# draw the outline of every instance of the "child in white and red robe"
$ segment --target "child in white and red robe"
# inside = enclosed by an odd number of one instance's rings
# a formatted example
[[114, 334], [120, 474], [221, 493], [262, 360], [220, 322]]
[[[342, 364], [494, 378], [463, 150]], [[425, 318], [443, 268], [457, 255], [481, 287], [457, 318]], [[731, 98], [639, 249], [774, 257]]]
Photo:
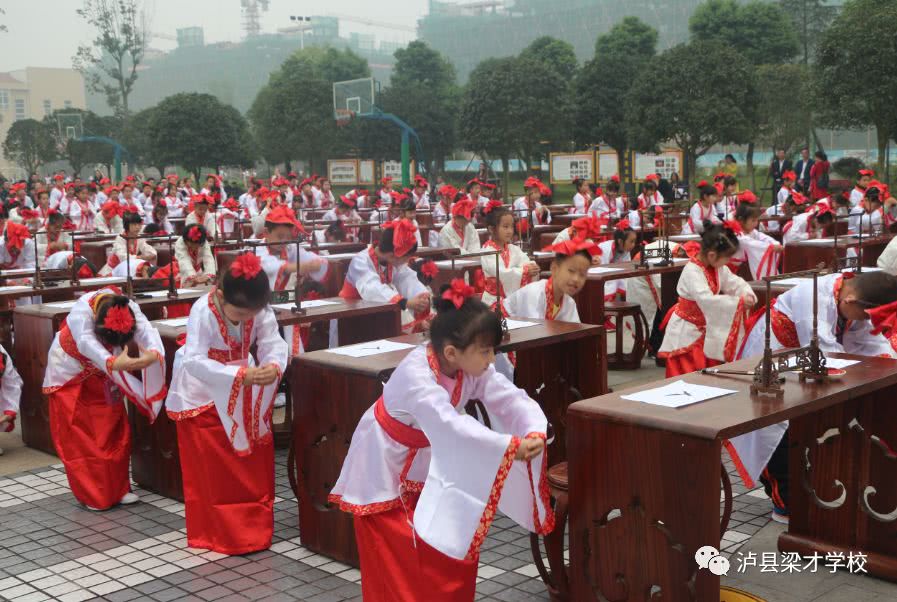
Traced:
[[342, 223], [345, 231], [351, 241], [358, 240], [359, 236], [359, 229], [351, 226], [361, 224], [363, 220], [356, 210], [357, 200], [356, 192], [350, 192], [345, 195], [341, 195], [335, 205], [321, 217], [321, 221], [326, 222], [334, 222], [338, 221]]
[[643, 192], [638, 196], [639, 210], [646, 210], [656, 206], [664, 204], [663, 196], [658, 191], [658, 187], [659, 177], [655, 174], [649, 174], [645, 179], [643, 186]]
[[385, 224], [378, 245], [369, 247], [359, 253], [351, 260], [343, 287], [339, 294], [341, 298], [391, 303], [398, 303], [402, 311], [402, 321], [403, 327], [410, 325], [430, 311], [430, 294], [418, 278], [416, 272], [407, 265], [417, 246], [415, 237], [416, 229], [410, 221], [403, 219]]
[[552, 245], [544, 250], [556, 253], [551, 266], [551, 275], [548, 280], [533, 282], [519, 289], [502, 302], [505, 315], [513, 317], [553, 320], [579, 323], [580, 319], [574, 298], [584, 287], [588, 275], [588, 271], [599, 252], [597, 245], [590, 240], [579, 238]]
[[[619, 196], [620, 188], [620, 179], [618, 175], [613, 175], [610, 179], [602, 192], [596, 191], [596, 197], [589, 206], [589, 213], [599, 218], [610, 219], [618, 219], [626, 214], [627, 208], [624, 199]], [[636, 209], [638, 209], [638, 203], [636, 203]]]
[[784, 205], [790, 195], [795, 192], [794, 187], [797, 177], [794, 171], [789, 170], [782, 173], [782, 185], [777, 194], [776, 205], [780, 206]]
[[539, 225], [550, 224], [552, 220], [550, 210], [540, 202], [543, 190], [546, 192], [550, 192], [545, 186], [533, 178], [532, 186], [527, 187], [526, 195], [515, 200], [513, 207], [515, 217], [518, 221], [518, 229], [521, 235], [528, 233], [534, 225]]
[[101, 207], [100, 213], [96, 216], [94, 224], [97, 233], [108, 234], [121, 234], [124, 230], [124, 225], [122, 219], [124, 212], [124, 208], [117, 199], [112, 197], [117, 196], [117, 189], [110, 188], [106, 190], [110, 197]]
[[472, 221], [475, 204], [469, 199], [465, 198], [455, 203], [451, 208], [452, 219], [441, 228], [437, 239], [441, 248], [457, 248], [461, 250], [461, 254], [468, 253], [475, 253], [481, 251], [481, 245], [478, 232]]
[[185, 220], [185, 227], [193, 223], [197, 223], [204, 226], [209, 237], [214, 239], [218, 237], [217, 223], [214, 212], [215, 202], [211, 196], [204, 194], [201, 194], [191, 197], [188, 207], [188, 214]]
[[[897, 277], [883, 272], [865, 272], [860, 275], [835, 273], [817, 277], [817, 329], [819, 348], [826, 353], [836, 352], [870, 356], [897, 357], [893, 343], [895, 318], [897, 310]], [[756, 480], [761, 480], [773, 502], [773, 518], [779, 522], [788, 522], [788, 503], [787, 422], [781, 422], [732, 439], [725, 443], [746, 486], [753, 489]], [[772, 300], [770, 346], [772, 351], [809, 345], [813, 332], [813, 280], [806, 280]], [[765, 349], [766, 322], [764, 306], [751, 316], [746, 337], [738, 358], [756, 357], [759, 361]]]
[[239, 255], [219, 279], [221, 285], [195, 302], [189, 315], [185, 346], [177, 353], [166, 407], [169, 417], [176, 421], [183, 478], [188, 546], [231, 555], [240, 555], [269, 548], [273, 534], [274, 456], [272, 425], [273, 402], [288, 359], [288, 346], [279, 334], [277, 320], [269, 305], [270, 287], [258, 257], [250, 252]]
[[[329, 269], [329, 262], [301, 246], [299, 260], [297, 265], [295, 240], [299, 233], [306, 234], [306, 230], [296, 218], [294, 212], [285, 206], [279, 206], [267, 215], [265, 241], [274, 246], [257, 246], [255, 250], [262, 263], [262, 267], [269, 279], [269, 285], [272, 291], [282, 291], [294, 289], [295, 277], [303, 278], [308, 277], [319, 283], [326, 280]], [[284, 330], [284, 336], [290, 345], [290, 355], [298, 355], [304, 352], [299, 329], [288, 325]]]
[[715, 207], [719, 200], [719, 195], [717, 189], [703, 180], [697, 184], [699, 197], [690, 210], [688, 219], [682, 230], [682, 234], [702, 234], [704, 227], [704, 222], [708, 221], [714, 224], [720, 224], [721, 220], [717, 217]]
[[65, 195], [64, 176], [60, 174], [54, 175], [54, 185], [49, 193], [49, 208], [58, 208]]
[[167, 189], [164, 199], [169, 211], [169, 218], [179, 218], [184, 217], [184, 210], [186, 205], [179, 194], [177, 188], [176, 183], [172, 182], [168, 182]]
[[[152, 422], [160, 411], [166, 390], [164, 348], [160, 337], [135, 303], [120, 295], [119, 289], [110, 287], [85, 294], [77, 300], [53, 341], [48, 356], [42, 392], [48, 396], [51, 434], [59, 456], [65, 466], [67, 479], [76, 499], [92, 510], [103, 510], [119, 504], [129, 504], [138, 501], [137, 496], [130, 492], [129, 466], [131, 442], [125, 400], [130, 401], [138, 411]], [[129, 357], [127, 347], [132, 340], [137, 345], [139, 357]], [[132, 371], [142, 371], [140, 380], [132, 375]]]
[[392, 187], [393, 179], [390, 177], [386, 176], [381, 179], [381, 187], [378, 193], [378, 197], [381, 203], [388, 206], [391, 202], [391, 195], [393, 191]]
[[[97, 273], [101, 276], [109, 276], [118, 264], [125, 261], [127, 255], [137, 256], [144, 261], [155, 263], [158, 251], [143, 238], [136, 238], [126, 239], [123, 235], [119, 235], [113, 240], [112, 251], [105, 266]], [[134, 211], [126, 211], [123, 217], [125, 231], [129, 237], [139, 237], [142, 227], [142, 218]]]
[[[636, 233], [629, 225], [628, 219], [619, 221], [616, 225], [611, 239], [598, 243], [599, 253], [599, 263], [604, 265], [632, 261], [631, 254], [636, 245], [637, 239]], [[605, 282], [604, 292], [606, 301], [613, 301], [618, 298], [625, 299], [626, 291], [626, 280], [614, 280]]]
[[319, 205], [322, 209], [330, 209], [335, 205], [336, 199], [334, 194], [332, 191], [332, 185], [328, 178], [322, 177], [320, 180], [320, 193], [318, 197]]
[[35, 245], [28, 227], [7, 220], [4, 233], [0, 240], [0, 269], [33, 268], [35, 264]]
[[72, 250], [72, 242], [70, 234], [63, 229], [66, 220], [65, 216], [52, 209], [48, 219], [46, 228], [36, 234], [37, 251], [42, 266], [46, 266], [48, 261], [51, 256], [58, 252], [67, 252]]
[[433, 209], [432, 216], [433, 225], [439, 225], [443, 224], [450, 219], [452, 205], [458, 194], [457, 189], [450, 185], [443, 185], [438, 190], [438, 202]]
[[[237, 220], [247, 219], [248, 216], [237, 200], [229, 197], [216, 211], [216, 227], [218, 232], [222, 239], [237, 238], [236, 232], [237, 224]], [[239, 227], [243, 227], [241, 223]]]
[[609, 221], [605, 218], [598, 218], [593, 215], [587, 217], [579, 218], [572, 221], [570, 227], [566, 228], [559, 232], [552, 242], [552, 244], [557, 244], [569, 240], [580, 238], [591, 240], [597, 244], [607, 238], [609, 234], [602, 231], [607, 225]]
[[739, 252], [733, 255], [728, 265], [731, 271], [736, 275], [743, 264], [747, 263], [753, 280], [759, 280], [765, 277], [777, 275], [779, 271], [778, 267], [784, 248], [777, 240], [763, 233], [758, 230], [759, 216], [763, 210], [750, 202], [741, 201], [735, 212], [737, 227], [730, 223], [730, 227], [737, 232], [740, 246]]
[[77, 187], [74, 201], [70, 204], [69, 208], [68, 217], [74, 225], [76, 230], [80, 232], [90, 232], [94, 231], [95, 208], [89, 199], [89, 194], [86, 186]]
[[724, 177], [720, 180], [722, 184], [722, 192], [715, 208], [716, 215], [723, 221], [736, 219], [735, 215], [739, 201], [739, 196], [736, 191], [738, 186], [736, 177], [720, 174]]
[[573, 206], [569, 213], [578, 214], [585, 214], [587, 210], [591, 207], [592, 202], [591, 193], [588, 181], [582, 178], [578, 178], [573, 181], [574, 186], [577, 191], [572, 200]]
[[[0, 344], [0, 432], [12, 432], [15, 427], [15, 421], [19, 411], [22, 384], [22, 380], [14, 366], [11, 358], [4, 348]], [[4, 450], [0, 449], [1, 456]]]
[[498, 274], [496, 276], [496, 259], [493, 255], [480, 257], [485, 280], [485, 289], [480, 300], [491, 308], [494, 306], [499, 297], [505, 298], [530, 282], [539, 279], [540, 269], [538, 264], [532, 261], [517, 245], [511, 244], [514, 237], [514, 228], [513, 217], [509, 209], [503, 207], [501, 201], [491, 200], [483, 209], [490, 238], [483, 246], [483, 250], [499, 251]]
[[138, 213], [142, 218], [145, 217], [145, 212], [143, 206], [135, 198], [133, 186], [130, 182], [126, 181], [121, 186], [122, 190], [120, 199], [119, 200], [126, 211], [132, 211]]
[[[439, 299], [438, 312], [430, 327], [430, 342], [413, 350], [398, 366], [384, 387], [382, 396], [362, 417], [329, 500], [353, 516], [362, 572], [362, 592], [365, 602], [456, 602], [474, 600], [480, 548], [498, 510], [529, 531], [548, 534], [555, 524], [546, 485], [547, 458], [544, 451], [548, 423], [537, 403], [493, 368], [494, 349], [501, 341], [500, 319], [479, 300], [470, 297], [474, 289], [457, 278]], [[460, 411], [471, 398], [482, 401], [492, 420], [494, 431]]]
[[[815, 211], [811, 209], [795, 214], [792, 218], [783, 228], [783, 245], [804, 240], [823, 237], [823, 226], [830, 224], [834, 221], [834, 213], [829, 207], [819, 207]], [[807, 199], [802, 194], [794, 192], [786, 205], [795, 207], [795, 211], [801, 211], [806, 207]]]
[[223, 183], [221, 176], [216, 174], [208, 174], [206, 177], [206, 183], [199, 193], [201, 195], [206, 195], [211, 198], [214, 205], [218, 205], [228, 198]]
[[174, 247], [175, 261], [177, 262], [180, 276], [185, 286], [191, 286], [199, 284], [206, 284], [215, 279], [217, 266], [208, 240], [208, 236], [204, 228], [198, 224], [192, 224], [185, 228], [183, 235], [175, 242]]
[[466, 199], [470, 200], [474, 205], [476, 207], [483, 207], [489, 200], [481, 194], [482, 190], [482, 184], [478, 178], [475, 178], [467, 182], [465, 189], [467, 194]]
[[414, 179], [414, 186], [411, 195], [411, 199], [417, 210], [426, 211], [430, 211], [430, 202], [428, 188], [429, 185], [427, 179], [417, 174]]
[[726, 265], [739, 248], [737, 232], [723, 226], [711, 225], [702, 234], [701, 251], [688, 262], [683, 270], [677, 287], [678, 301], [667, 315], [662, 326], [665, 330], [663, 341], [657, 356], [666, 360], [666, 376], [671, 378], [734, 360], [743, 337], [745, 314], [756, 302], [756, 298], [747, 282], [732, 273]]
[[872, 180], [875, 176], [874, 170], [862, 169], [858, 171], [856, 184], [850, 194], [850, 201], [851, 207], [855, 207], [859, 205], [864, 198], [866, 190]]

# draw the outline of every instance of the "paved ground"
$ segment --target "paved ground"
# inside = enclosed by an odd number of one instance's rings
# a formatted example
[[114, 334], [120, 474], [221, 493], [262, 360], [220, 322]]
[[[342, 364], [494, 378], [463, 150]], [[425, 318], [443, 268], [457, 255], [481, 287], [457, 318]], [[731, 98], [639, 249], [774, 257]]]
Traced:
[[[330, 602], [361, 599], [359, 572], [302, 548], [297, 527], [297, 504], [288, 485], [284, 452], [278, 452], [276, 465], [275, 542], [269, 551], [234, 558], [186, 547], [183, 504], [137, 489], [143, 503], [96, 514], [79, 507], [68, 488], [65, 475], [56, 458], [28, 450], [10, 448], [0, 461], [0, 503], [0, 599], [18, 602], [102, 600], [121, 602], [129, 600], [295, 600]], [[498, 517], [482, 549], [477, 600], [549, 600], [529, 552], [529, 536], [504, 517]], [[791, 576], [760, 574], [758, 568], [739, 575], [734, 568], [723, 582], [755, 592], [770, 601], [813, 600], [897, 600], [897, 586], [845, 573]], [[778, 526], [769, 523], [769, 501], [761, 491], [745, 491], [731, 469], [735, 497], [732, 522], [722, 541], [723, 553], [729, 555], [735, 565], [737, 551], [774, 552]], [[611, 386], [616, 386], [662, 377], [656, 368], [632, 373], [611, 373]], [[0, 443], [8, 445], [8, 435]]]

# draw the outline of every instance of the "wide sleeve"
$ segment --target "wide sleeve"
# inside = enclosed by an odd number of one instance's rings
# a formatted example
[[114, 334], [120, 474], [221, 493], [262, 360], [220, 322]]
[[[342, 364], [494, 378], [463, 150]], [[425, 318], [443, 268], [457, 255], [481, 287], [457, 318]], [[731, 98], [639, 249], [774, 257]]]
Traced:
[[447, 392], [435, 382], [422, 379], [411, 385], [406, 397], [416, 402], [408, 409], [430, 443], [431, 460], [428, 474], [415, 511], [414, 526], [416, 533], [427, 543], [449, 557], [458, 559], [475, 558], [494, 517], [503, 488], [520, 443], [520, 438], [490, 430], [466, 414], [461, 414], [451, 405]]
[[740, 342], [744, 335], [744, 322], [746, 307], [743, 297], [754, 298], [751, 289], [744, 280], [731, 274], [727, 267], [723, 267], [718, 270], [720, 281], [720, 294], [713, 294], [705, 278], [694, 278], [689, 281], [695, 289], [682, 296], [696, 301], [706, 321], [704, 347], [704, 354], [709, 358], [726, 362], [733, 361]]
[[289, 348], [287, 343], [280, 335], [277, 321], [273, 311], [269, 305], [257, 315], [255, 325], [256, 337], [255, 342], [257, 351], [258, 365], [263, 366], [272, 364], [278, 367], [281, 377], [285, 371], [289, 354]]
[[890, 241], [877, 260], [877, 266], [888, 273], [897, 274], [897, 236]]
[[[315, 271], [309, 274], [312, 279], [318, 282], [323, 282], [326, 278], [329, 268], [329, 262], [324, 260], [321, 266]], [[320, 256], [301, 247], [299, 248], [299, 256], [302, 263], [322, 259]], [[293, 250], [295, 250], [295, 246], [293, 246]]]
[[120, 371], [112, 371], [110, 375], [114, 381], [138, 410], [152, 422], [158, 415], [167, 392], [166, 377], [165, 350], [159, 333], [149, 322], [135, 302], [131, 301], [129, 305], [135, 316], [137, 325], [134, 338], [140, 352], [145, 351], [153, 352], [157, 361], [141, 371], [141, 379], [137, 379], [129, 373]]
[[452, 237], [452, 225], [450, 220], [441, 229], [438, 236], [438, 243], [440, 248], [452, 248], [457, 246]]
[[405, 264], [395, 269], [393, 277], [393, 283], [403, 298], [410, 300], [420, 294], [429, 292], [427, 288], [420, 281], [415, 271]]
[[703, 227], [702, 212], [699, 204], [695, 203], [692, 207], [689, 214], [689, 218], [691, 222], [692, 232], [696, 234], [702, 234], [704, 229]]
[[203, 246], [201, 251], [203, 268], [204, 274], [215, 276], [217, 269], [216, 261], [211, 249], [211, 246], [207, 241]]
[[370, 267], [368, 256], [360, 254], [354, 257], [350, 263], [346, 279], [353, 284], [362, 299], [368, 301], [395, 303], [399, 301], [402, 297], [396, 287], [382, 282], [378, 274]]
[[[0, 415], [8, 415], [15, 419], [19, 411], [22, 385], [22, 380], [5, 348], [0, 345], [0, 352], [4, 357], [5, 370], [0, 381]], [[8, 422], [6, 426], [5, 432], [11, 432], [14, 428], [14, 422]]]
[[157, 257], [157, 252], [156, 248], [148, 243], [145, 239], [141, 239], [139, 243], [140, 247], [140, 255], [150, 255], [154, 261]]
[[94, 223], [95, 229], [98, 233], [109, 233], [109, 227], [106, 222], [105, 218], [101, 213], [97, 215]]
[[95, 319], [89, 304], [85, 301], [76, 303], [65, 320], [79, 353], [86, 358], [100, 370], [107, 374], [112, 374], [111, 365], [115, 358], [98, 339], [95, 333]]
[[481, 246], [479, 235], [476, 228], [472, 222], [468, 222], [465, 231], [464, 250], [469, 253], [475, 253], [481, 251], [482, 247]]
[[112, 250], [112, 255], [117, 256], [122, 263], [126, 260], [128, 252], [127, 247], [127, 243], [125, 239], [121, 236], [117, 236], [113, 241]]
[[[509, 291], [514, 291], [529, 283], [529, 278], [528, 273], [525, 269], [526, 261], [526, 255], [522, 253], [516, 245], [509, 245], [509, 250], [510, 256], [509, 267], [505, 267], [503, 260], [499, 258], [499, 277], [502, 287], [506, 294]], [[493, 255], [480, 257], [483, 274], [488, 278], [496, 278], [496, 257]], [[488, 247], [483, 250], [496, 250]], [[516, 253], [523, 254], [523, 259]]]
[[71, 221], [77, 224], [80, 221], [82, 214], [80, 203], [76, 202], [71, 204], [68, 215]]
[[196, 275], [186, 244], [184, 243], [182, 239], [178, 239], [174, 246], [175, 258], [177, 262], [180, 277], [182, 281], [190, 278]]

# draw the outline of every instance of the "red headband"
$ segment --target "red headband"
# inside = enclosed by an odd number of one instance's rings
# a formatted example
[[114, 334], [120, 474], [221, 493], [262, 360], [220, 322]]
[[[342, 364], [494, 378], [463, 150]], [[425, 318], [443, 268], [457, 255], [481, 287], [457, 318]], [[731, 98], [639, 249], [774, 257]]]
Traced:
[[417, 229], [411, 221], [407, 219], [392, 221], [383, 226], [384, 230], [393, 230], [393, 244], [395, 256], [403, 257], [413, 248], [416, 243], [416, 239], [415, 234]]
[[451, 301], [456, 308], [460, 309], [464, 303], [466, 299], [474, 294], [474, 288], [466, 283], [463, 279], [457, 278], [452, 280], [451, 285], [442, 295], [442, 298], [446, 300]]
[[114, 306], [107, 311], [102, 325], [105, 329], [124, 334], [129, 334], [134, 326], [134, 317], [128, 306]]
[[292, 225], [302, 233], [307, 233], [304, 227], [296, 217], [294, 211], [285, 205], [279, 205], [270, 211], [265, 220], [267, 222], [284, 225]]
[[594, 242], [580, 238], [568, 240], [547, 247], [542, 250], [553, 252], [559, 255], [568, 256], [572, 256], [581, 251], [587, 252], [591, 258], [600, 254], [600, 250]]
[[253, 253], [249, 252], [240, 255], [234, 260], [230, 267], [230, 272], [233, 277], [238, 278], [243, 278], [247, 280], [251, 280], [257, 276], [261, 270], [261, 262], [258, 256]]
[[782, 174], [782, 179], [785, 180], [795, 181], [796, 179], [796, 174], [794, 171], [788, 170]]
[[26, 226], [12, 222], [7, 222], [5, 237], [5, 241], [8, 247], [21, 250], [24, 246], [25, 240], [31, 237], [30, 231]]

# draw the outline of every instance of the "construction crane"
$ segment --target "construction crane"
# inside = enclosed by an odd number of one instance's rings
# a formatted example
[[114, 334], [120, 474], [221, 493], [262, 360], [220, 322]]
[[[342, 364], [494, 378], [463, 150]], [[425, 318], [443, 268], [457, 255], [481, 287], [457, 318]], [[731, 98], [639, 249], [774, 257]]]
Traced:
[[270, 0], [240, 0], [243, 23], [243, 27], [246, 37], [252, 37], [261, 34], [260, 12], [267, 12], [269, 8]]
[[367, 25], [369, 26], [402, 31], [416, 33], [416, 28], [412, 26], [408, 26], [369, 19], [349, 15], [329, 13], [325, 16], [335, 17], [341, 20]]

